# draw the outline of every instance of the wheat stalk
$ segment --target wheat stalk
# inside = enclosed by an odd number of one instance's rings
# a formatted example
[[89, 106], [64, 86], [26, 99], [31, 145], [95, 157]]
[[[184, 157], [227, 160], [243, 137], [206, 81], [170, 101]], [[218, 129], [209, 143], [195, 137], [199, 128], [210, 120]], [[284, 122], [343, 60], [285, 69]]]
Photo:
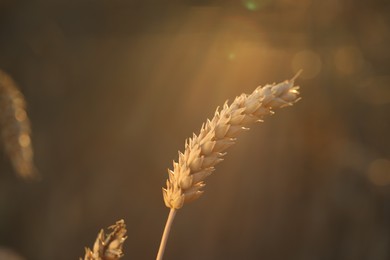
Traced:
[[10, 76], [9, 76], [4, 72], [0, 70], [0, 126], [1, 136], [4, 146], [5, 151], [11, 162], [16, 173], [23, 178], [30, 178], [36, 176], [37, 172], [33, 162], [33, 151], [30, 137], [31, 133], [30, 122], [26, 112], [26, 103], [23, 94], [19, 91], [17, 86]]
[[184, 153], [180, 152], [178, 162], [173, 161], [173, 170], [168, 169], [168, 179], [166, 183], [166, 188], [163, 188], [163, 196], [165, 204], [171, 210], [164, 231], [157, 257], [158, 260], [162, 259], [170, 229], [177, 210], [183, 207], [184, 204], [197, 199], [203, 194], [204, 179], [213, 173], [216, 165], [222, 161], [227, 148], [234, 144], [239, 134], [248, 129], [247, 127], [253, 123], [257, 122], [261, 122], [263, 117], [273, 114], [274, 109], [290, 106], [299, 100], [298, 86], [294, 86], [294, 80], [300, 75], [299, 71], [293, 78], [284, 82], [256, 88], [250, 95], [244, 94], [237, 97], [230, 105], [226, 102], [221, 110], [217, 109], [213, 118], [202, 125], [199, 135], [193, 135], [193, 137], [186, 140]]
[[84, 260], [115, 260], [121, 258], [123, 254], [122, 250], [123, 244], [126, 238], [126, 231], [127, 233], [126, 226], [124, 220], [119, 220], [113, 225], [108, 228], [113, 230], [111, 233], [105, 236], [103, 229], [101, 229], [93, 246], [93, 251], [89, 248], [85, 247], [85, 253]]

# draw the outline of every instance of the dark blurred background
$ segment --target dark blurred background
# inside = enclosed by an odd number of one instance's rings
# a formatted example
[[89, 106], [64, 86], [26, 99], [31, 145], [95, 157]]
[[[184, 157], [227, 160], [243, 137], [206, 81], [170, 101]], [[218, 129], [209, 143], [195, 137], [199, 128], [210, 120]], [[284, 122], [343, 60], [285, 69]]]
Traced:
[[206, 192], [202, 198], [180, 210], [175, 221], [166, 252], [166, 259], [218, 259], [381, 260], [390, 259], [390, 1], [310, 0], [138, 0], [84, 0], [74, 1], [56, 0], [24, 1], [0, 0], [0, 68], [9, 73], [19, 85], [28, 103], [28, 111], [32, 124], [35, 161], [41, 175], [40, 182], [26, 182], [16, 176], [4, 152], [0, 152], [0, 251], [12, 250], [24, 259], [76, 259], [84, 254], [84, 246], [92, 247], [98, 231], [123, 218], [128, 226], [128, 238], [125, 244], [125, 259], [151, 259], [155, 257], [168, 212], [162, 200], [161, 187], [165, 185], [166, 169], [184, 146], [184, 140], [198, 130], [207, 117], [211, 117], [216, 107], [244, 92], [249, 94], [256, 86], [289, 79], [300, 69], [305, 70], [298, 80], [303, 99], [293, 107], [281, 110], [243, 135], [207, 182]]

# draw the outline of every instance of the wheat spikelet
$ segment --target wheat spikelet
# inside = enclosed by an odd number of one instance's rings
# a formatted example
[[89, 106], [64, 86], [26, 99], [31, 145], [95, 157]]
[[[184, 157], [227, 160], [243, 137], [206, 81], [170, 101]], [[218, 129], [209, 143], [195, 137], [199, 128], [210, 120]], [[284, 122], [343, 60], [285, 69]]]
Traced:
[[294, 81], [300, 73], [299, 71], [292, 79], [278, 84], [274, 84], [256, 88], [250, 95], [244, 94], [237, 97], [230, 105], [226, 102], [221, 110], [217, 109], [212, 119], [207, 121], [201, 128], [199, 135], [194, 135], [185, 142], [185, 149], [184, 153], [179, 152], [179, 157], [178, 162], [173, 161], [173, 170], [168, 169], [168, 173], [169, 177], [166, 183], [167, 187], [163, 189], [163, 196], [165, 204], [168, 208], [175, 209], [179, 209], [186, 203], [194, 200], [200, 197], [203, 193], [204, 179], [210, 175], [214, 170], [216, 165], [223, 160], [227, 148], [234, 144], [239, 134], [248, 129], [247, 126], [256, 122], [262, 121], [262, 118], [273, 113], [273, 109], [280, 108], [291, 105], [299, 100], [298, 86], [294, 86]]
[[84, 260], [115, 260], [121, 258], [123, 254], [122, 250], [123, 244], [126, 238], [126, 231], [127, 233], [126, 226], [124, 220], [120, 220], [116, 222], [116, 224], [108, 228], [113, 230], [111, 233], [105, 236], [103, 228], [99, 233], [95, 242], [92, 250], [86, 247], [85, 250], [85, 255]]
[[16, 173], [20, 176], [26, 178], [30, 178], [36, 175], [36, 171], [33, 162], [33, 152], [30, 135], [31, 133], [30, 122], [26, 112], [26, 103], [24, 97], [17, 87], [14, 81], [4, 72], [0, 70], [0, 126], [1, 136], [4, 146], [5, 152], [9, 158], [13, 166]]

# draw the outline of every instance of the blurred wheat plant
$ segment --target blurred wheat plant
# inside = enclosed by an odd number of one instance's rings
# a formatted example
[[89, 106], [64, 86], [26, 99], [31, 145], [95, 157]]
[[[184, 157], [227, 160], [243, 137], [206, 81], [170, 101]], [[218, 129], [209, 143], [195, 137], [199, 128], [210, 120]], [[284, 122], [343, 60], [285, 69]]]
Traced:
[[[123, 254], [122, 250], [123, 244], [126, 238], [126, 231], [127, 233], [126, 226], [124, 220], [119, 220], [113, 225], [108, 228], [114, 230], [109, 234], [105, 236], [103, 228], [99, 233], [95, 242], [92, 250], [86, 247], [85, 252], [84, 260], [115, 260], [121, 258]], [[79, 259], [82, 260], [82, 258]]]
[[19, 91], [17, 86], [10, 76], [1, 70], [0, 71], [0, 133], [5, 152], [11, 162], [16, 173], [23, 178], [31, 178], [36, 176], [37, 172], [33, 162], [33, 151], [31, 141], [31, 133], [30, 122], [26, 112], [26, 103], [23, 94]]
[[213, 118], [202, 125], [199, 135], [193, 135], [193, 137], [186, 140], [184, 153], [180, 152], [178, 162], [173, 161], [173, 170], [168, 169], [168, 179], [166, 183], [166, 188], [163, 188], [163, 196], [165, 204], [170, 210], [166, 225], [163, 234], [157, 256], [157, 260], [162, 259], [166, 245], [167, 239], [177, 210], [183, 207], [184, 204], [197, 199], [203, 194], [204, 179], [212, 174], [217, 164], [222, 161], [225, 154], [225, 150], [236, 142], [236, 139], [242, 131], [248, 130], [248, 126], [256, 122], [261, 122], [265, 116], [273, 114], [273, 109], [276, 109], [292, 105], [299, 100], [298, 86], [294, 86], [294, 80], [300, 75], [299, 71], [292, 79], [278, 84], [274, 84], [256, 88], [250, 95], [244, 94], [237, 97], [229, 106], [226, 101], [221, 110], [218, 107]]

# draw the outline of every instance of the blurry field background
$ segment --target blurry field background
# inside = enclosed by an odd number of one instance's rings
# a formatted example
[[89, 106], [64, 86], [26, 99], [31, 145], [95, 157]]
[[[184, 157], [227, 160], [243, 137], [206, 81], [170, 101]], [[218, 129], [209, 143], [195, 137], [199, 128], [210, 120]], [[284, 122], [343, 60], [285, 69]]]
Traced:
[[216, 107], [244, 92], [249, 94], [256, 86], [290, 79], [300, 67], [305, 71], [298, 80], [303, 99], [293, 107], [281, 110], [243, 135], [208, 181], [203, 198], [179, 210], [166, 250], [166, 259], [200, 259], [329, 260], [390, 259], [390, 5], [389, 1], [307, 0], [178, 0], [170, 1], [82, 0], [76, 1], [56, 0], [24, 1], [0, 0], [0, 67], [13, 77], [26, 97], [33, 133], [32, 140], [35, 150], [35, 161], [42, 177], [40, 182], [25, 182], [16, 176], [4, 152], [0, 151], [0, 251], [12, 250], [25, 259], [76, 259], [84, 254], [84, 246], [92, 246], [98, 232], [123, 217], [128, 227], [128, 238], [124, 246], [125, 259], [154, 259], [168, 212], [163, 203], [161, 191], [167, 177], [166, 170], [184, 147], [184, 140], [198, 130], [207, 117], [211, 117]]

